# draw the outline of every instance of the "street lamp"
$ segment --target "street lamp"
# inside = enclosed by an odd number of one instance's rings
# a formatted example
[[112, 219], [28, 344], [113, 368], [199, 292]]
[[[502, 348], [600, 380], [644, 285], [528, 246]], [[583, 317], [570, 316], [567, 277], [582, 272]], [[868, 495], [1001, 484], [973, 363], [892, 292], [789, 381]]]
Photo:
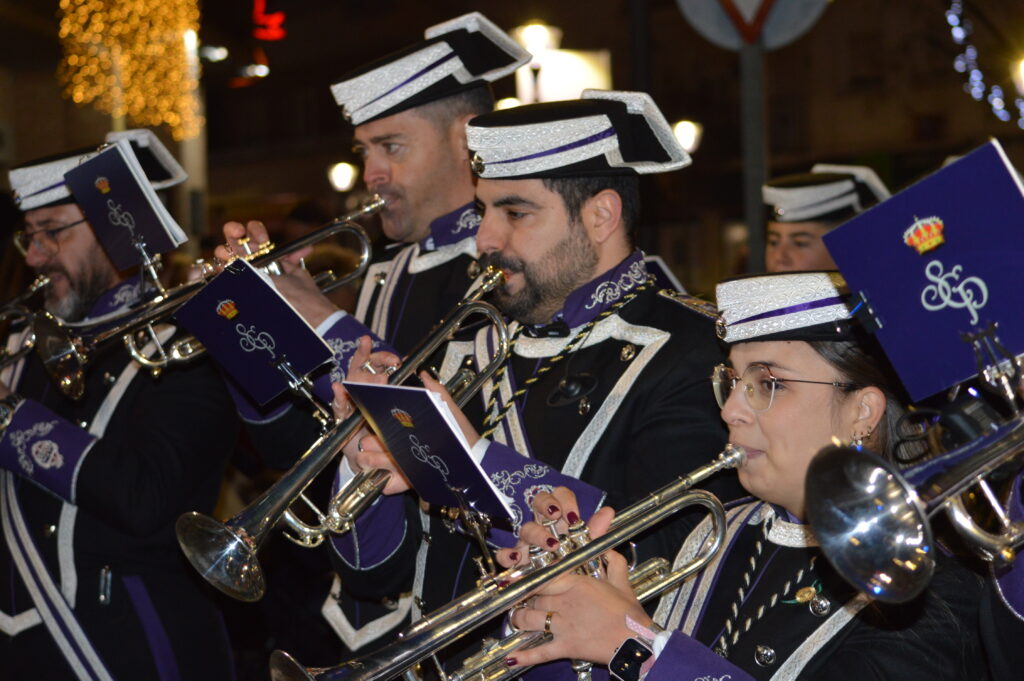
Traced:
[[333, 165], [329, 168], [328, 175], [331, 184], [336, 191], [341, 192], [346, 192], [351, 190], [354, 186], [358, 177], [358, 170], [354, 165], [345, 162], [341, 162]]
[[673, 125], [673, 132], [676, 138], [685, 151], [690, 154], [696, 151], [700, 144], [702, 136], [703, 128], [701, 124], [688, 120], [680, 120]]

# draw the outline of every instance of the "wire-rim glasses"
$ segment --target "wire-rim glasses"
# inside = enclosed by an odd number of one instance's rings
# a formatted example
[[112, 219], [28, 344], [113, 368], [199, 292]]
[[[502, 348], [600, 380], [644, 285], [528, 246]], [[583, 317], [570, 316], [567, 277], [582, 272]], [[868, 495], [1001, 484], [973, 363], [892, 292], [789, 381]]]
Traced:
[[772, 406], [778, 384], [797, 383], [827, 385], [848, 390], [858, 388], [856, 384], [838, 381], [816, 381], [796, 379], [781, 379], [774, 376], [769, 367], [763, 364], [754, 363], [749, 365], [741, 375], [737, 375], [733, 368], [722, 364], [716, 366], [711, 377], [712, 384], [718, 406], [723, 408], [738, 383], [743, 383], [743, 392], [751, 409], [755, 411], [766, 411]]
[[60, 246], [56, 236], [62, 232], [87, 221], [85, 218], [56, 228], [38, 230], [30, 233], [23, 230], [16, 231], [13, 235], [13, 243], [22, 255], [27, 258], [29, 248], [34, 243], [41, 252], [51, 256], [57, 253]]

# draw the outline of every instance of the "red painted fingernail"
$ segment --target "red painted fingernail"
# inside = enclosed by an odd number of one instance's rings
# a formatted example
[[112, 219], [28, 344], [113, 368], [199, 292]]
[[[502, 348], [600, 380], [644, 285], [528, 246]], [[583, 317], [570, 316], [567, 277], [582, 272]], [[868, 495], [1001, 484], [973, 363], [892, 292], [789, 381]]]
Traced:
[[559, 542], [556, 538], [552, 537], [548, 537], [546, 541], [548, 547], [553, 548], [559, 546]]
[[509, 554], [509, 559], [514, 562], [518, 562], [519, 556], [518, 552], [513, 552]]
[[549, 515], [554, 515], [558, 513], [559, 511], [558, 507], [554, 505], [550, 505], [547, 510]]
[[514, 657], [507, 657], [505, 660], [506, 665], [510, 667], [516, 666], [517, 664], [517, 659]]
[[567, 512], [567, 520], [570, 524], [574, 524], [578, 523], [580, 519], [578, 515], [572, 511]]

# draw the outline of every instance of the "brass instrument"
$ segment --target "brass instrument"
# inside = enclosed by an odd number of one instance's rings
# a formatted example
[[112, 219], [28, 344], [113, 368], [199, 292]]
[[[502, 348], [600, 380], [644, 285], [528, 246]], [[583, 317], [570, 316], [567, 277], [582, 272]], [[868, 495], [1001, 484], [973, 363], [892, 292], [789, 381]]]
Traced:
[[[316, 441], [288, 472], [249, 506], [225, 523], [195, 512], [182, 515], [177, 521], [176, 532], [183, 551], [192, 564], [206, 580], [228, 595], [243, 601], [258, 601], [265, 593], [265, 585], [257, 554], [268, 534], [282, 518], [297, 534], [296, 543], [312, 546], [320, 543], [326, 534], [348, 531], [357, 513], [370, 504], [386, 485], [389, 474], [380, 470], [360, 473], [331, 500], [327, 513], [318, 513], [321, 526], [310, 526], [300, 521], [288, 510], [310, 483], [365, 424], [365, 419], [357, 413], [333, 427]], [[458, 304], [436, 331], [426, 338], [403, 360], [401, 368], [389, 377], [390, 384], [401, 384], [422, 366], [456, 331], [466, 318], [478, 314], [484, 315], [496, 327], [498, 337], [492, 360], [470, 381], [465, 374], [456, 375], [462, 384], [454, 392], [455, 400], [463, 405], [502, 365], [509, 351], [510, 344], [508, 331], [501, 315], [493, 306], [478, 299], [504, 282], [504, 273], [490, 267], [484, 274], [480, 285]]]
[[[1024, 464], [1024, 416], [1019, 415], [979, 439], [903, 472], [882, 458], [858, 447], [827, 447], [812, 462], [807, 475], [806, 498], [808, 518], [826, 556], [845, 579], [874, 598], [889, 602], [904, 602], [917, 596], [927, 585], [935, 568], [935, 546], [930, 518], [944, 509], [958, 532], [986, 559], [1006, 564], [1014, 559], [1016, 550], [1024, 541], [1024, 523], [1011, 521], [985, 478], [998, 467]], [[978, 525], [968, 513], [960, 494], [976, 485], [990, 504], [1001, 527], [998, 532], [989, 532]]]
[[[215, 271], [213, 266], [204, 266], [200, 279], [160, 292], [158, 296], [123, 314], [82, 323], [66, 323], [45, 312], [34, 313], [28, 321], [32, 329], [33, 346], [39, 353], [48, 373], [63, 393], [73, 399], [79, 399], [84, 391], [84, 368], [90, 355], [113, 341], [122, 340], [133, 359], [157, 375], [170, 364], [191, 360], [206, 351], [194, 337], [181, 338], [166, 348], [159, 339], [154, 326], [171, 316], [206, 284]], [[371, 255], [369, 237], [353, 220], [379, 212], [386, 203], [376, 195], [371, 201], [358, 210], [343, 216], [305, 236], [276, 249], [271, 243], [261, 245], [260, 249], [246, 255], [255, 267], [274, 268], [279, 259], [311, 244], [344, 232], [350, 232], [360, 240], [361, 248], [359, 266], [352, 272], [340, 278], [331, 275], [322, 281], [321, 291], [326, 292], [362, 276], [368, 266]], [[152, 340], [156, 349], [153, 355], [146, 355], [139, 345]]]
[[[49, 276], [39, 274], [25, 291], [0, 306], [0, 323], [7, 322], [27, 321], [31, 324], [33, 314], [25, 305], [36, 293], [50, 284]], [[35, 348], [37, 337], [34, 329], [30, 327], [19, 348], [12, 351], [0, 347], [0, 369], [21, 359]]]
[[[397, 640], [367, 655], [332, 668], [304, 668], [286, 652], [278, 650], [271, 655], [271, 679], [277, 681], [388, 681], [435, 653], [459, 637], [510, 608], [555, 578], [598, 560], [601, 555], [685, 508], [696, 504], [710, 510], [713, 530], [694, 563], [699, 567], [685, 566], [666, 575], [664, 589], [676, 584], [711, 559], [721, 547], [725, 537], [725, 510], [715, 496], [705, 491], [689, 489], [716, 472], [741, 465], [746, 453], [740, 446], [728, 445], [714, 461], [678, 479], [624, 510], [617, 516], [606, 534], [595, 540], [571, 541], [575, 547], [550, 564], [538, 563], [510, 569], [498, 575], [485, 578], [477, 589], [427, 615], [401, 632]], [[512, 648], [497, 646], [492, 660], [482, 658], [472, 664], [483, 669], [493, 667], [495, 661], [501, 662]], [[466, 668], [459, 679], [466, 681], [478, 670]], [[650, 595], [646, 586], [641, 594]]]

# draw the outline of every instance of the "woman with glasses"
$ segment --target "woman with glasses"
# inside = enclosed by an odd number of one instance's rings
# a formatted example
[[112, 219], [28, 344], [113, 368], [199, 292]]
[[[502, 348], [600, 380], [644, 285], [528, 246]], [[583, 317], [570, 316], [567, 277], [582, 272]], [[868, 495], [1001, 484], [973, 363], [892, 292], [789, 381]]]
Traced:
[[[845, 302], [845, 285], [837, 273], [817, 272], [759, 276], [728, 281], [718, 286], [719, 334], [729, 347], [728, 364], [716, 368], [711, 380], [731, 442], [744, 448], [747, 456], [738, 469], [740, 483], [756, 498], [729, 507], [725, 547], [703, 572], [664, 596], [652, 621], [633, 596], [622, 556], [608, 553], [606, 580], [570, 575], [556, 581], [510, 615], [513, 628], [550, 632], [551, 643], [511, 654], [506, 663], [515, 668], [559, 658], [580, 659], [605, 665], [621, 681], [682, 679], [971, 679], [987, 677], [974, 630], [981, 579], [956, 564], [942, 564], [927, 593], [903, 607], [880, 604], [856, 592], [828, 565], [805, 521], [804, 488], [808, 465], [818, 450], [836, 440], [851, 441], [891, 457], [909, 455], [900, 444], [902, 408], [896, 390], [898, 384], [881, 355], [855, 325]], [[499, 559], [505, 566], [524, 561], [528, 543], [551, 551], [549, 529], [530, 523], [522, 528], [520, 547], [501, 552]], [[561, 489], [535, 500], [535, 508], [556, 504], [564, 517], [578, 512], [572, 495]], [[684, 542], [676, 561], [684, 564], [701, 546], [710, 529], [705, 522]], [[588, 521], [594, 535], [605, 531], [613, 513], [604, 508]]]

